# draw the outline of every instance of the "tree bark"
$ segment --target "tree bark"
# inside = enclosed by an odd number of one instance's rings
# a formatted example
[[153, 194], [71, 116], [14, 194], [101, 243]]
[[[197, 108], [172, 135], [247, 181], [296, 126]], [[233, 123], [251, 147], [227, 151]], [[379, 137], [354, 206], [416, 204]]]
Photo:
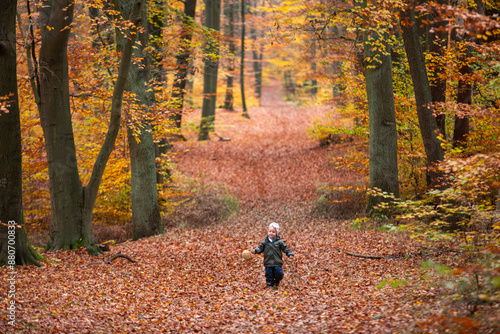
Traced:
[[[84, 245], [91, 254], [100, 253], [100, 249], [96, 246], [92, 226], [92, 213], [99, 187], [106, 164], [113, 149], [120, 125], [123, 93], [131, 61], [132, 44], [136, 34], [132, 34], [125, 42], [120, 67], [113, 94], [109, 127], [104, 143], [97, 158], [88, 185], [83, 187], [79, 176], [76, 158], [76, 152], [71, 119], [71, 112], [69, 100], [69, 84], [67, 51], [70, 28], [73, 21], [74, 0], [54, 1], [40, 8], [40, 17], [42, 33], [42, 41], [40, 53], [40, 99], [39, 108], [41, 123], [44, 135], [48, 161], [51, 204], [51, 221], [49, 249], [75, 249]], [[140, 20], [141, 0], [136, 2], [132, 15], [132, 20], [136, 25]]]
[[245, 13], [246, 11], [245, 0], [241, 0], [241, 20], [242, 24], [241, 33], [241, 48], [240, 53], [241, 51], [240, 70], [240, 84], [241, 94], [243, 113], [243, 117], [249, 118], [247, 110], [245, 94], [244, 79], [244, 70], [245, 48]]
[[202, 117], [200, 127], [198, 140], [209, 140], [209, 132], [212, 132], [215, 120], [215, 114], [217, 90], [218, 67], [219, 63], [217, 58], [219, 54], [219, 36], [220, 22], [221, 0], [206, 0], [205, 3], [206, 7], [205, 11], [206, 21], [206, 27], [210, 30], [206, 46], [204, 66], [204, 83], [203, 94]]
[[69, 27], [73, 23], [74, 0], [66, 0], [64, 1], [53, 1], [41, 7], [40, 13], [42, 41], [39, 58], [40, 66], [40, 102], [39, 109], [42, 129], [44, 133], [47, 155], [50, 186], [51, 210], [50, 249], [60, 249], [79, 248], [81, 240], [84, 244], [93, 245], [93, 235], [83, 235], [82, 209], [83, 205], [83, 187], [79, 176], [76, 155], [76, 151], [73, 133], [69, 95], [69, 83], [67, 50], [70, 31]]
[[[473, 73], [472, 67], [470, 65], [468, 59], [472, 53], [472, 48], [467, 45], [464, 54], [460, 56], [461, 60], [460, 63], [462, 64], [459, 69], [460, 77], [458, 83], [456, 101], [459, 104], [463, 104], [472, 105], [472, 86], [471, 77]], [[455, 118], [453, 138], [452, 143], [453, 147], [467, 147], [467, 140], [470, 130], [470, 121], [468, 116], [464, 115], [456, 115]], [[476, 4], [475, 11], [480, 14], [485, 14], [485, 5], [482, 0], [476, 0], [475, 3]]]
[[318, 92], [317, 81], [317, 74], [316, 51], [316, 41], [314, 38], [311, 42], [311, 60], [312, 58], [311, 65], [311, 70], [312, 74], [311, 85], [310, 91], [311, 95], [316, 96], [317, 92]]
[[[397, 152], [397, 134], [392, 74], [391, 49], [386, 36], [381, 36], [377, 31], [363, 33], [366, 87], [369, 111], [369, 166], [370, 188], [377, 188], [385, 192], [399, 196]], [[377, 204], [388, 199], [373, 195], [368, 202], [368, 211]], [[382, 49], [376, 45], [384, 45]]]
[[[259, 40], [260, 30], [257, 30], [254, 26], [251, 29], [251, 34], [253, 42], [252, 52], [253, 58], [253, 67], [255, 82], [255, 96], [258, 98], [260, 106], [262, 91], [262, 62], [263, 54], [262, 50], [263, 46]], [[258, 6], [257, 1], [255, 1], [255, 6]], [[254, 13], [254, 15], [259, 13]]]
[[444, 153], [437, 135], [438, 130], [437, 123], [430, 106], [432, 99], [423, 53], [416, 27], [414, 10], [415, 0], [410, 0], [410, 4], [400, 12], [401, 23], [401, 27], [403, 34], [404, 45], [408, 60], [415, 94], [416, 106], [420, 129], [426, 155], [427, 165], [427, 172], [426, 177], [428, 188], [436, 188], [439, 184], [442, 173], [438, 170], [436, 165], [443, 160]]
[[[165, 9], [162, 0], [152, 0], [148, 6], [153, 6], [153, 13], [144, 26], [149, 28], [147, 30], [151, 36], [152, 49], [151, 54], [152, 65], [150, 71], [156, 85], [162, 85], [165, 79], [163, 66], [162, 63], [163, 58], [162, 55], [162, 49], [164, 45], [162, 32], [164, 27], [164, 23], [165, 17], [164, 13]], [[149, 44], [149, 37], [148, 42]]]
[[495, 210], [498, 212], [500, 212], [500, 189], [497, 196], [496, 206]]
[[0, 206], [0, 266], [9, 266], [12, 270], [15, 265], [24, 265], [33, 264], [39, 266], [43, 257], [36, 252], [28, 243], [24, 221], [22, 202], [22, 149], [20, 115], [18, 99], [16, 61], [16, 16], [17, 0], [5, 0], [0, 3], [0, 67], [2, 71], [2, 76], [0, 82]]
[[184, 13], [182, 21], [182, 26], [180, 40], [180, 49], [176, 56], [177, 60], [177, 66], [173, 84], [172, 94], [171, 97], [173, 104], [174, 113], [172, 117], [176, 128], [181, 129], [183, 107], [184, 103], [184, 97], [186, 89], [186, 82], [192, 56], [192, 49], [191, 42], [193, 34], [192, 33], [195, 15], [196, 5], [197, 0], [186, 0], [184, 3]]
[[[146, 2], [141, 8], [141, 22], [142, 30], [139, 34], [140, 45], [136, 45], [133, 57], [140, 60], [133, 63], [128, 74], [126, 89], [135, 96], [133, 117], [129, 117], [127, 129], [128, 141], [130, 149], [132, 198], [132, 219], [134, 240], [160, 233], [162, 229], [158, 199], [157, 188], [155, 145], [152, 134], [152, 128], [149, 120], [150, 114], [149, 109], [155, 100], [153, 90], [148, 87], [151, 73], [149, 61], [146, 51], [148, 47], [148, 36], [147, 32], [148, 16], [148, 8]], [[120, 11], [124, 17], [130, 16], [135, 0], [121, 0], [120, 5]], [[129, 111], [128, 116], [131, 116]]]
[[[429, 77], [431, 92], [432, 103], [442, 103], [446, 102], [446, 78], [442, 76], [445, 72], [444, 64], [440, 60], [444, 55], [444, 49], [446, 46], [446, 33], [440, 30], [445, 24], [441, 22], [431, 24], [429, 31], [429, 51], [438, 61], [434, 65], [433, 75]], [[446, 119], [446, 114], [436, 115], [437, 126], [444, 139], [446, 137], [446, 129], [445, 125]], [[431, 18], [436, 19], [437, 13], [431, 13]], [[438, 3], [443, 4], [444, 0], [437, 0]]]
[[[469, 65], [465, 59], [470, 55], [470, 50], [467, 50], [465, 55], [462, 56], [463, 60], [463, 65], [460, 67], [459, 72], [461, 77], [458, 82], [456, 101], [459, 104], [463, 104], [472, 105], [472, 85], [470, 81], [470, 78], [472, 74], [472, 69]], [[465, 147], [467, 144], [467, 139], [470, 129], [469, 120], [469, 116], [461, 116], [455, 115], [454, 129], [453, 136], [452, 145], [454, 148], [459, 147]]]
[[228, 47], [230, 55], [228, 61], [229, 62], [227, 70], [226, 81], [226, 92], [224, 104], [224, 108], [228, 110], [234, 110], [234, 99], [233, 92], [234, 82], [235, 60], [236, 48], [234, 40], [235, 36], [234, 21], [234, 15], [236, 11], [236, 0], [230, 0], [225, 2], [225, 8], [227, 20], [226, 27], [226, 33], [228, 40]]

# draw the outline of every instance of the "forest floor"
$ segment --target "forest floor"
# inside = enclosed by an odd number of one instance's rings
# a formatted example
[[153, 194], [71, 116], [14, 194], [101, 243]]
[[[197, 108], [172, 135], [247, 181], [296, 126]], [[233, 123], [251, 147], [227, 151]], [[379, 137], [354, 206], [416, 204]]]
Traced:
[[[307, 130], [315, 119], [323, 117], [329, 107], [295, 107], [279, 100], [277, 87], [264, 87], [263, 107], [249, 109], [250, 119], [242, 118], [239, 113], [217, 110], [215, 133], [231, 141], [219, 141], [215, 135], [210, 141], [197, 142], [195, 131], [185, 131], [188, 141], [175, 144], [175, 163], [180, 174], [203, 183], [224, 185], [239, 202], [239, 210], [225, 222], [194, 228], [169, 228], [165, 234], [112, 246], [111, 252], [99, 257], [89, 256], [84, 249], [73, 251], [41, 252], [47, 259], [43, 267], [16, 267], [15, 326], [8, 325], [6, 303], [0, 311], [0, 332], [7, 333], [244, 333], [439, 333], [449, 328], [440, 325], [445, 321], [444, 304], [440, 302], [440, 287], [430, 273], [421, 267], [421, 247], [407, 235], [352, 228], [349, 221], [327, 219], [311, 213], [319, 184], [345, 185], [367, 182], [355, 174], [332, 166], [331, 159], [342, 155], [347, 147], [320, 148], [317, 142], [307, 137]], [[284, 259], [284, 279], [278, 290], [266, 289], [261, 255], [245, 262], [240, 258], [242, 251], [259, 246], [266, 234], [266, 228], [271, 221], [279, 222], [281, 236], [295, 254], [295, 260]], [[7, 295], [9, 272], [2, 267], [0, 293]], [[199, 120], [199, 111], [186, 116], [187, 129]], [[119, 252], [137, 261], [133, 264], [123, 257], [107, 263], [110, 256]], [[349, 256], [345, 251], [384, 257], [377, 259]], [[479, 325], [472, 321], [463, 328], [476, 330]], [[446, 261], [459, 261], [450, 254]]]

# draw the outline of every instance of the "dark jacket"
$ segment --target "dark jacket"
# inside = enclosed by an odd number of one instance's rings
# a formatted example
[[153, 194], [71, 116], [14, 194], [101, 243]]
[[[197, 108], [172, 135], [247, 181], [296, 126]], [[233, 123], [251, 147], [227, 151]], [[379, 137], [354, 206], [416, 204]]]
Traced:
[[275, 237], [271, 243], [270, 239], [267, 235], [265, 239], [255, 250], [255, 253], [258, 254], [264, 252], [264, 267], [280, 267], [283, 265], [282, 254], [283, 252], [288, 256], [293, 256], [293, 254], [287, 246], [283, 240], [281, 240], [279, 236]]

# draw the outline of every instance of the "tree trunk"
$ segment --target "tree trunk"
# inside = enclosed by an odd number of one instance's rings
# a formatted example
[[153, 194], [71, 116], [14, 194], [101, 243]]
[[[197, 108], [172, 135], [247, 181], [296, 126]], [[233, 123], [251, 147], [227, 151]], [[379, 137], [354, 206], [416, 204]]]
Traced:
[[[472, 73], [472, 69], [467, 62], [466, 57], [470, 56], [470, 52], [469, 47], [465, 55], [463, 55], [462, 65], [459, 70], [461, 76], [458, 82], [456, 102], [459, 104], [463, 104], [472, 105], [472, 85], [470, 81]], [[459, 147], [465, 147], [467, 144], [467, 137], [469, 133], [470, 128], [469, 123], [469, 117], [461, 115], [455, 115], [455, 119], [453, 136], [452, 145], [454, 148]]]
[[497, 212], [500, 212], [500, 189], [497, 196], [496, 207], [497, 208], [495, 208]]
[[[39, 108], [41, 123], [44, 135], [48, 162], [51, 204], [51, 221], [49, 249], [75, 249], [84, 245], [90, 253], [98, 253], [99, 249], [95, 244], [92, 223], [92, 213], [99, 187], [106, 164], [113, 149], [120, 125], [122, 96], [131, 61], [132, 44], [136, 34], [132, 34], [125, 44], [119, 71], [113, 94], [109, 128], [104, 143], [96, 160], [90, 180], [86, 187], [82, 186], [78, 171], [69, 100], [69, 84], [67, 51], [70, 27], [73, 21], [74, 0], [49, 2], [40, 9], [40, 16], [42, 35], [40, 54], [40, 99]], [[137, 24], [142, 3], [137, 1], [132, 16]]]
[[219, 36], [220, 22], [221, 0], [206, 0], [205, 3], [206, 7], [205, 11], [206, 19], [206, 27], [210, 29], [205, 51], [204, 72], [203, 104], [202, 107], [202, 117], [200, 127], [198, 140], [209, 140], [209, 132], [213, 131], [213, 125], [214, 127], [217, 90], [218, 64], [219, 64], [217, 57], [219, 53]]
[[[432, 103], [442, 103], [446, 102], [446, 78], [442, 76], [445, 72], [444, 64], [441, 61], [444, 55], [444, 50], [446, 46], [446, 33], [439, 30], [444, 27], [444, 23], [440, 22], [431, 25], [429, 30], [429, 51], [434, 57], [438, 59], [438, 62], [434, 64], [433, 75], [429, 77], [431, 92]], [[446, 118], [445, 114], [436, 115], [437, 126], [444, 139], [446, 137], [446, 129], [445, 124]], [[437, 13], [431, 13], [432, 18], [436, 19]], [[438, 3], [444, 3], [444, 0], [439, 0]]]
[[[142, 30], [139, 34], [140, 45], [136, 45], [133, 57], [141, 61], [132, 63], [128, 76], [126, 90], [131, 92], [135, 97], [134, 105], [137, 109], [133, 110], [133, 117], [129, 117], [127, 129], [128, 141], [130, 149], [131, 173], [133, 237], [137, 239], [157, 234], [162, 231], [158, 199], [155, 154], [155, 144], [153, 140], [151, 125], [149, 119], [149, 108], [154, 102], [154, 91], [148, 87], [150, 80], [150, 68], [149, 59], [145, 56], [148, 45], [147, 23], [148, 19], [148, 6], [144, 4], [141, 11], [141, 22]], [[130, 16], [135, 0], [122, 1], [119, 6], [123, 17]], [[131, 116], [129, 111], [127, 116]]]
[[173, 86], [171, 99], [173, 103], [174, 114], [173, 114], [172, 119], [176, 127], [179, 129], [181, 128], [183, 107], [184, 103], [184, 97], [186, 89], [186, 82], [192, 56], [192, 48], [191, 43], [193, 32], [192, 34], [197, 0], [186, 0], [184, 3], [184, 13], [182, 21], [182, 27], [180, 39], [180, 49], [177, 55], [177, 66]]
[[310, 91], [311, 95], [316, 96], [317, 92], [318, 92], [317, 81], [317, 74], [316, 51], [316, 40], [314, 39], [312, 40], [311, 49], [311, 56], [312, 54], [311, 60], [312, 58], [311, 65], [312, 78], [311, 81], [311, 87]]
[[225, 2], [225, 7], [227, 20], [226, 29], [226, 34], [228, 39], [228, 43], [229, 55], [226, 79], [226, 92], [224, 104], [224, 108], [228, 110], [234, 110], [234, 98], [233, 93], [234, 81], [235, 61], [236, 47], [234, 41], [235, 36], [234, 27], [234, 15], [236, 11], [236, 5], [235, 0], [230, 0]]
[[113, 149], [119, 131], [121, 120], [121, 112], [123, 95], [125, 88], [129, 71], [130, 71], [133, 48], [137, 34], [137, 28], [141, 19], [141, 9], [143, 5], [143, 0], [136, 0], [130, 16], [130, 20], [134, 26], [131, 30], [128, 37], [125, 41], [121, 55], [121, 60], [119, 69], [113, 92], [109, 126], [104, 142], [94, 164], [92, 173], [88, 183], [84, 189], [83, 196], [84, 200], [83, 211], [83, 228], [82, 230], [83, 236], [91, 236], [92, 244], [86, 248], [91, 252], [99, 253], [100, 249], [94, 246], [92, 223], [92, 214], [98, 191], [106, 165]]
[[[473, 71], [469, 63], [468, 58], [470, 58], [472, 53], [472, 48], [467, 45], [464, 54], [460, 57], [461, 59], [460, 63], [462, 64], [459, 69], [460, 77], [458, 82], [456, 103], [463, 104], [472, 105], [472, 85], [471, 78]], [[464, 115], [456, 115], [455, 118], [453, 138], [452, 143], [453, 147], [467, 147], [467, 140], [470, 130], [470, 121], [468, 116]], [[476, 5], [474, 10], [479, 14], [485, 15], [485, 5], [482, 0], [475, 0]]]
[[[162, 31], [164, 27], [164, 15], [165, 9], [162, 0], [152, 0], [148, 6], [153, 6], [151, 18], [143, 26], [148, 28], [147, 30], [151, 36], [151, 57], [152, 65], [150, 71], [156, 85], [163, 85], [164, 77], [164, 71], [162, 63], [163, 36]], [[148, 42], [149, 44], [149, 37]]]
[[443, 160], [443, 150], [437, 136], [438, 127], [430, 106], [432, 99], [423, 53], [416, 27], [414, 9], [415, 2], [410, 0], [411, 5], [400, 12], [401, 20], [401, 27], [403, 34], [404, 45], [408, 59], [415, 94], [416, 106], [420, 129], [426, 155], [427, 163], [427, 184], [429, 188], [434, 188], [438, 186], [442, 173], [437, 170], [437, 164]]
[[[74, 1], [69, 0], [48, 3], [40, 9], [40, 16], [42, 28], [42, 42], [40, 52], [40, 103], [39, 107], [41, 122], [44, 134], [47, 154], [50, 185], [51, 211], [50, 248], [55, 249], [77, 248], [81, 245], [90, 245], [94, 244], [93, 235], [83, 235], [82, 209], [83, 203], [83, 187], [79, 176], [76, 155], [76, 151], [73, 133], [70, 106], [67, 48], [70, 31], [69, 27], [73, 23]], [[51, 27], [50, 31], [47, 27]]]
[[16, 16], [17, 0], [3, 0], [0, 5], [0, 67], [2, 71], [2, 76], [0, 82], [0, 206], [0, 266], [9, 266], [12, 270], [15, 265], [23, 265], [32, 264], [40, 266], [39, 261], [44, 259], [28, 243], [24, 222], [22, 202], [22, 152], [20, 115], [18, 99], [16, 61]]
[[[255, 95], [258, 99], [260, 104], [262, 92], [262, 60], [263, 54], [262, 49], [263, 45], [259, 41], [260, 30], [254, 29], [256, 28], [252, 26], [251, 30], [251, 34], [253, 42], [252, 52], [253, 58], [253, 67], [255, 82]], [[258, 6], [257, 1], [255, 1], [255, 6]], [[259, 13], [254, 13], [257, 14]]]
[[241, 35], [241, 48], [240, 53], [241, 51], [240, 70], [240, 84], [241, 94], [243, 113], [243, 117], [249, 118], [247, 110], [245, 94], [244, 79], [244, 70], [245, 48], [245, 15], [246, 9], [245, 0], [241, 0], [241, 20], [242, 24]]
[[[371, 59], [371, 61], [365, 61], [365, 74], [369, 113], [369, 166], [370, 188], [377, 188], [385, 192], [399, 196], [397, 150], [397, 133], [393, 89], [391, 51], [390, 46], [387, 42], [388, 38], [380, 35], [376, 32], [365, 32], [363, 35], [365, 59]], [[376, 196], [372, 196], [369, 201], [368, 210], [386, 199]], [[379, 51], [378, 44], [384, 45], [385, 52]]]

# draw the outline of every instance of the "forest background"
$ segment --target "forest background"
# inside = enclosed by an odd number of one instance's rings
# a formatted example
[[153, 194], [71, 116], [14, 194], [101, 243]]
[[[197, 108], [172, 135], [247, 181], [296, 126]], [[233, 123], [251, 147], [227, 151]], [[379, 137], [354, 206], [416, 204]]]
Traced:
[[[266, 203], [310, 201], [310, 208], [289, 209], [299, 215], [319, 217], [343, 234], [346, 225], [363, 233], [376, 232], [373, 240], [351, 246], [365, 256], [324, 240], [333, 250], [360, 259], [425, 258], [424, 270], [439, 272], [447, 299], [441, 303], [450, 307], [436, 321], [420, 322], [414, 331], [469, 330], [495, 331], [499, 297], [499, 161], [498, 122], [499, 93], [498, 4], [487, 1], [438, 2], [232, 1], [185, 1], [68, 2], [57, 7], [55, 3], [18, 3], [16, 7], [16, 82], [19, 94], [9, 93], [2, 97], [3, 129], [13, 129], [9, 117], [19, 117], [22, 154], [22, 210], [16, 205], [16, 219], [2, 215], [2, 263], [13, 268], [8, 246], [10, 230], [28, 238], [16, 238], [15, 264], [43, 264], [48, 268], [59, 262], [73, 261], [76, 254], [92, 265], [93, 261], [80, 252], [66, 254], [46, 252], [83, 246], [94, 255], [109, 246], [166, 232], [170, 241], [189, 230], [197, 240], [199, 228], [211, 230], [266, 207]], [[229, 145], [250, 139], [243, 120], [255, 123], [254, 116], [267, 120], [274, 107], [266, 103], [264, 89], [274, 92], [269, 99], [292, 130], [295, 124], [290, 115], [309, 125], [308, 132], [339, 174], [294, 199], [277, 190], [274, 197], [253, 187], [248, 174], [240, 173], [232, 179], [219, 175], [225, 156], [218, 158], [215, 166], [202, 157], [213, 147], [204, 142], [210, 138]], [[379, 280], [378, 290], [387, 285], [402, 295], [423, 282], [412, 275], [396, 275]], [[419, 241], [414, 249], [400, 249], [368, 246], [393, 233]], [[61, 137], [51, 137], [52, 126], [64, 117], [72, 129]], [[70, 131], [74, 141], [74, 159], [68, 159], [67, 146], [47, 146], [47, 142], [67, 141]], [[26, 318], [16, 326], [48, 329], [53, 324], [45, 318], [39, 325]], [[78, 221], [67, 222], [79, 206], [62, 205], [71, 196], [83, 209]], [[3, 175], [2, 199], [11, 195], [10, 174]], [[391, 319], [390, 325], [379, 324], [381, 331], [399, 329], [401, 319]], [[2, 200], [2, 214], [10, 210], [8, 200]], [[56, 193], [61, 185], [70, 192], [64, 196]], [[270, 204], [275, 216], [288, 216]], [[49, 67], [60, 57], [61, 70]], [[385, 317], [377, 313], [369, 316], [377, 321]], [[293, 228], [304, 233], [307, 223]], [[15, 103], [20, 107], [17, 115], [11, 108]], [[289, 110], [299, 108], [307, 117]], [[352, 320], [342, 325], [353, 330]], [[184, 326], [185, 318], [171, 326]], [[301, 172], [306, 179], [310, 171], [305, 168]], [[50, 114], [59, 107], [63, 114]], [[328, 260], [317, 258], [327, 268]], [[62, 99], [53, 93], [60, 88]], [[57, 33], [67, 34], [63, 42]], [[63, 259], [51, 260], [52, 253]]]

